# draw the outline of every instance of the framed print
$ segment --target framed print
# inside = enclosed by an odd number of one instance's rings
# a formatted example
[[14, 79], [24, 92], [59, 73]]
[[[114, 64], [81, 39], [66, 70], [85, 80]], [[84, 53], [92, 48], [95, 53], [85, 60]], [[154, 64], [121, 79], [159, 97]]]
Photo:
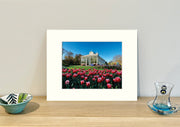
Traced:
[[137, 101], [137, 30], [47, 30], [47, 100], [50, 101]]

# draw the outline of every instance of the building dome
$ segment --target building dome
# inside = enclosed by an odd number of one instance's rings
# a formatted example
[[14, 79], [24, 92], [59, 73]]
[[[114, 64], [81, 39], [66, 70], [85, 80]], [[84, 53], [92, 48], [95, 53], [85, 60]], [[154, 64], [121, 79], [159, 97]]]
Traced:
[[91, 51], [90, 50], [89, 55], [93, 55], [94, 53], [95, 52]]

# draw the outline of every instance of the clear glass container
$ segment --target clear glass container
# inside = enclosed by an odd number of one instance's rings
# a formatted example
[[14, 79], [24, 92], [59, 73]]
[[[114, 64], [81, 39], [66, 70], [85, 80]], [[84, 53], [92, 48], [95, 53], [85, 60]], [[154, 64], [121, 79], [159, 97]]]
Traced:
[[154, 99], [154, 100], [148, 102], [148, 106], [154, 111], [160, 114], [171, 114], [178, 111], [179, 108], [178, 107], [180, 106], [174, 105], [171, 104], [170, 95], [172, 90], [174, 86], [173, 84], [165, 82], [155, 82], [156, 91], [156, 95]]
[[155, 83], [156, 91], [156, 96], [153, 102], [153, 107], [154, 105], [156, 109], [157, 108], [164, 110], [169, 110], [171, 108], [170, 95], [171, 91], [174, 86], [174, 85], [170, 83], [161, 82], [157, 82]]

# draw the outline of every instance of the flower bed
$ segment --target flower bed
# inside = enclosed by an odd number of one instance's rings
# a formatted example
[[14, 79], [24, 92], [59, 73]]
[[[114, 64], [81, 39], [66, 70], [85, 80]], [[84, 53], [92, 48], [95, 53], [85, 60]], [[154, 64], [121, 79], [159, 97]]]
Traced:
[[115, 69], [103, 69], [105, 70], [90, 69], [86, 70], [82, 69], [69, 69], [66, 68], [62, 69], [62, 85], [63, 89], [108, 89], [121, 89], [122, 87], [122, 71], [118, 71]]

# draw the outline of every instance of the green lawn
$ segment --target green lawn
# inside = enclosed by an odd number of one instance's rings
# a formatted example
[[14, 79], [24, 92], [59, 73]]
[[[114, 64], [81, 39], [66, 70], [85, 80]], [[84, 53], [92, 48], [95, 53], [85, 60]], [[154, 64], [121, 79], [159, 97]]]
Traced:
[[[79, 69], [79, 68], [82, 69], [84, 68], [86, 70], [95, 68], [95, 69], [99, 70], [103, 70], [105, 69], [101, 69], [95, 66], [86, 66], [76, 65], [72, 65], [66, 68], [71, 69], [76, 69], [74, 68]], [[118, 71], [120, 71], [119, 69]]]
[[[79, 69], [79, 68], [83, 69], [84, 68], [86, 70], [95, 68], [96, 69], [98, 68], [95, 66], [83, 66], [77, 65], [73, 65], [66, 68], [71, 69], [76, 69], [74, 68]], [[103, 70], [102, 68], [101, 70]]]

